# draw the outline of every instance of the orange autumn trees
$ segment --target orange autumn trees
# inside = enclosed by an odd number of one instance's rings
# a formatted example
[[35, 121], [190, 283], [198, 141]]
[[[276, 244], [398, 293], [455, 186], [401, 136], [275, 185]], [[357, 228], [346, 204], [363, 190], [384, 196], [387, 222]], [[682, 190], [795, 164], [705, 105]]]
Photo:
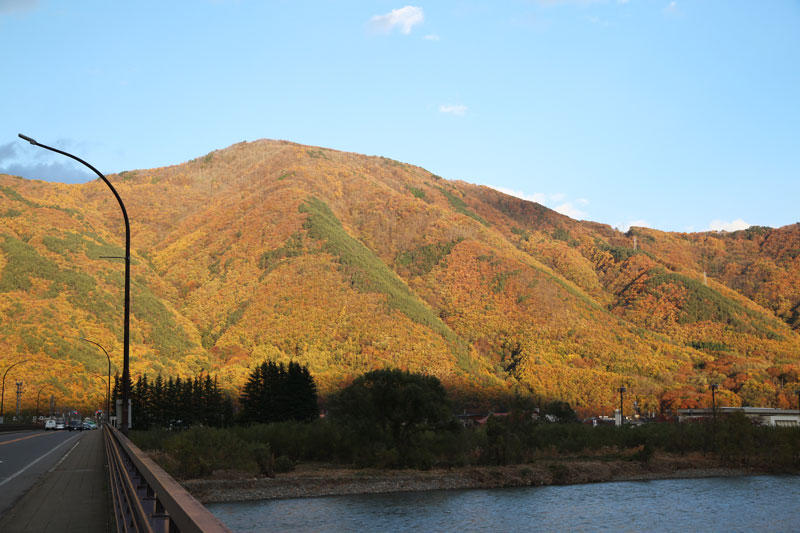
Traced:
[[[180, 165], [125, 172], [111, 177], [126, 202], [132, 222], [133, 272], [132, 375], [217, 373], [222, 387], [237, 392], [254, 366], [267, 359], [307, 365], [325, 397], [369, 370], [389, 367], [435, 375], [464, 402], [491, 404], [518, 394], [569, 401], [581, 413], [607, 412], [617, 404], [616, 388], [624, 384], [630, 392], [624, 400], [653, 410], [708, 404], [709, 384], [718, 383], [720, 400], [727, 404], [788, 405], [796, 395], [800, 357], [800, 225], [725, 233], [678, 234], [636, 227], [624, 234], [605, 225], [569, 219], [542, 206], [464, 182], [446, 180], [419, 167], [387, 159], [263, 139], [234, 145]], [[104, 358], [76, 338], [91, 338], [107, 347], [116, 365], [120, 365], [121, 264], [100, 257], [118, 255], [123, 230], [113, 200], [99, 184], [65, 185], [0, 176], [0, 370], [7, 361], [30, 358], [20, 369], [29, 405], [43, 385], [50, 385], [64, 403], [99, 406], [103, 398]]]

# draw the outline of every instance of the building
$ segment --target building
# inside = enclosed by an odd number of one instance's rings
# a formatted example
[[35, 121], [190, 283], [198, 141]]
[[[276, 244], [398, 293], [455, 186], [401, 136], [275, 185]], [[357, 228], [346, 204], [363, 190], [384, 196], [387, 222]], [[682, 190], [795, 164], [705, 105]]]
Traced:
[[[759, 407], [720, 407], [716, 409], [718, 417], [739, 412], [743, 414], [755, 423], [766, 426], [791, 427], [796, 427], [800, 426], [800, 410], [795, 409], [791, 410]], [[709, 408], [702, 409], [678, 409], [678, 418], [679, 422], [687, 422], [713, 418], [713, 409]]]

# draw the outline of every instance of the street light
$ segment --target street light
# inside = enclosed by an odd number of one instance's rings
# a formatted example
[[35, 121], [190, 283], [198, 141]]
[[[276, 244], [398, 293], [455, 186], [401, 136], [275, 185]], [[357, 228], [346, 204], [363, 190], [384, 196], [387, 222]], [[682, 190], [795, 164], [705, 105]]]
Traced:
[[106, 422], [109, 423], [110, 409], [110, 385], [111, 363], [110, 357], [107, 351], [103, 346], [96, 342], [82, 337], [79, 339], [97, 346], [104, 352], [107, 357], [108, 361], [108, 377], [107, 384], [106, 407]]
[[620, 426], [622, 426], [624, 422], [623, 405], [623, 396], [625, 391], [626, 393], [626, 388], [625, 386], [621, 386], [618, 390], [620, 394]]
[[8, 373], [11, 369], [20, 364], [24, 363], [28, 361], [26, 358], [22, 360], [17, 362], [7, 367], [2, 379], [2, 390], [0, 393], [0, 421], [4, 421], [4, 390], [5, 380]]
[[122, 200], [115, 188], [102, 173], [85, 161], [67, 152], [39, 143], [35, 140], [20, 133], [19, 137], [34, 145], [63, 155], [77, 161], [90, 169], [101, 178], [110, 189], [119, 203], [124, 220], [126, 233], [125, 240], [125, 277], [124, 300], [124, 337], [123, 356], [122, 417], [121, 430], [124, 435], [128, 433], [128, 402], [130, 391], [129, 356], [129, 343], [130, 337], [129, 333], [130, 315], [130, 225], [126, 209]]
[[713, 420], [715, 424], [716, 422], [716, 406], [715, 395], [716, 391], [718, 388], [718, 384], [714, 383], [709, 387], [711, 388], [712, 396], [712, 410]]
[[40, 395], [42, 391], [50, 385], [51, 384], [46, 384], [41, 387], [40, 388], [37, 394], [36, 409], [36, 415], [37, 421], [39, 416]]

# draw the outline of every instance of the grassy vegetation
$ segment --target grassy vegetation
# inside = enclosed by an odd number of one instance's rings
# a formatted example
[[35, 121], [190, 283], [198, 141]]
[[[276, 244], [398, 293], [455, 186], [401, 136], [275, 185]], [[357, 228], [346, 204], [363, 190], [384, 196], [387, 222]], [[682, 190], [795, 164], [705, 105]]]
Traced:
[[20, 202], [29, 207], [36, 208], [40, 208], [45, 206], [36, 202], [30, 200], [24, 197], [14, 189], [4, 186], [0, 186], [0, 192], [1, 192], [10, 199]]
[[500, 293], [504, 291], [507, 280], [511, 277], [519, 274], [521, 270], [512, 270], [514, 271], [499, 272], [495, 274], [490, 284], [491, 290], [495, 293]]
[[216, 331], [213, 330], [213, 325], [208, 328], [201, 331], [201, 341], [202, 345], [205, 349], [209, 349], [214, 346], [219, 338], [231, 327], [235, 325], [239, 322], [250, 303], [249, 299], [248, 301], [240, 302], [234, 310], [229, 313], [224, 323], [220, 325], [219, 329]]
[[703, 321], [713, 321], [726, 323], [735, 330], [740, 332], [757, 334], [768, 338], [782, 340], [781, 336], [769, 328], [775, 325], [770, 324], [758, 313], [727, 297], [698, 281], [679, 274], [660, 270], [654, 272], [647, 282], [650, 292], [656, 296], [661, 285], [672, 283], [685, 287], [687, 294], [687, 298], [683, 305], [679, 319], [679, 323], [693, 323]]
[[43, 237], [42, 240], [43, 245], [51, 251], [60, 255], [67, 256], [68, 252], [73, 254], [82, 251], [84, 246], [84, 240], [82, 236], [76, 233], [70, 232], [64, 234], [62, 238], [49, 235]]
[[422, 200], [426, 199], [426, 194], [424, 190], [411, 186], [407, 186], [407, 189], [417, 198], [424, 199]]
[[402, 252], [396, 257], [396, 264], [407, 269], [412, 275], [421, 276], [428, 273], [444, 258], [449, 255], [455, 245], [462, 241], [460, 238], [455, 240], [436, 243], [426, 245], [410, 250]]
[[613, 246], [605, 242], [597, 240], [596, 245], [600, 250], [607, 251], [614, 257], [615, 262], [622, 262], [635, 255], [640, 254], [646, 255], [652, 259], [656, 258], [650, 253], [640, 249], [633, 250], [633, 248], [622, 246]]
[[399, 277], [378, 257], [367, 247], [347, 233], [341, 223], [325, 203], [316, 198], [310, 198], [300, 206], [300, 211], [307, 214], [304, 226], [311, 238], [324, 242], [324, 247], [327, 252], [337, 257], [343, 271], [354, 288], [363, 292], [374, 292], [385, 294], [390, 308], [398, 310], [416, 322], [432, 329], [450, 341], [455, 339], [454, 334], [435, 314], [432, 310], [416, 297]]
[[162, 355], [166, 355], [172, 358], [184, 354], [194, 346], [182, 328], [176, 323], [172, 314], [164, 305], [150, 290], [144, 283], [133, 282], [131, 288], [131, 310], [136, 317], [148, 323], [151, 327], [150, 340], [157, 351]]
[[329, 159], [328, 157], [322, 149], [318, 149], [320, 150], [306, 150], [307, 154], [312, 158], [316, 158]]
[[442, 186], [438, 188], [448, 200], [451, 206], [458, 212], [476, 220], [485, 226], [490, 226], [489, 222], [484, 219], [468, 208], [465, 202], [460, 198]]
[[273, 269], [285, 258], [296, 257], [302, 254], [303, 248], [302, 234], [296, 233], [291, 235], [284, 245], [276, 249], [267, 251], [261, 254], [258, 261], [258, 266], [267, 273]]
[[732, 467], [753, 467], [776, 472], [791, 473], [800, 471], [800, 429], [756, 426], [742, 415], [720, 417], [717, 423], [671, 424], [649, 424], [639, 427], [592, 426], [574, 423], [540, 423], [531, 421], [529, 415], [513, 414], [506, 418], [491, 417], [486, 425], [473, 428], [461, 428], [458, 424], [418, 435], [406, 455], [407, 463], [399, 464], [397, 445], [384, 437], [369, 439], [332, 420], [319, 419], [311, 423], [287, 422], [225, 429], [197, 428], [181, 433], [158, 430], [130, 432], [132, 439], [144, 449], [162, 452], [156, 455], [168, 470], [181, 477], [209, 476], [215, 469], [234, 469], [269, 475], [278, 457], [289, 466], [302, 462], [325, 462], [346, 466], [388, 468], [406, 467], [419, 468], [533, 463], [544, 452], [551, 456], [589, 456], [595, 459], [624, 459], [647, 463], [656, 451], [680, 454], [699, 452], [709, 455]]
[[45, 207], [65, 212], [79, 219], [83, 220], [83, 215], [76, 210], [71, 208], [66, 208], [56, 205], [44, 205], [28, 199], [23, 196], [15, 190], [11, 188], [3, 186], [0, 186], [0, 191], [10, 199], [17, 201], [31, 208], [41, 208]]
[[526, 241], [530, 238], [530, 234], [531, 235], [529, 231], [515, 226], [514, 225], [511, 229], [512, 234], [519, 235], [522, 239], [522, 240]]
[[698, 350], [707, 351], [730, 351], [732, 348], [726, 344], [712, 341], [691, 341], [686, 344]]

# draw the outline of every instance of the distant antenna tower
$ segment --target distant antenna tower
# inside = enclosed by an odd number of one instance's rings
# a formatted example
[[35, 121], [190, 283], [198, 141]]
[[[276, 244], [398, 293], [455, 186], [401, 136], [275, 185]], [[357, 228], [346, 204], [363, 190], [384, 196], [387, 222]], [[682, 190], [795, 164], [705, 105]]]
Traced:
[[635, 252], [637, 249], [637, 237], [635, 234], [633, 237], [633, 248]]
[[707, 280], [707, 275], [705, 270], [704, 269], [703, 276], [703, 282], [706, 287], [708, 285]]

